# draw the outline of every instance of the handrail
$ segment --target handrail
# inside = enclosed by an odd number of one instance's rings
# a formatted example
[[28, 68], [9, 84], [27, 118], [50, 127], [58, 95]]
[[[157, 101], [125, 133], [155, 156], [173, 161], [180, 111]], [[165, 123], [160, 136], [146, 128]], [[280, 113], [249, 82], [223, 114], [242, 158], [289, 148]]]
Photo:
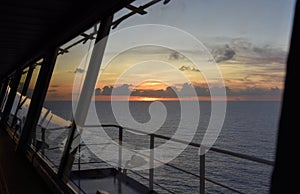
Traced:
[[[240, 193], [242, 194], [243, 192], [237, 190], [221, 183], [219, 183], [210, 179], [206, 177], [202, 177], [196, 174], [180, 168], [168, 163], [167, 163], [163, 165], [165, 165], [170, 167], [179, 171], [198, 178], [203, 178], [207, 181], [222, 187], [227, 189], [236, 193]], [[80, 164], [85, 165], [91, 164], [95, 164], [106, 163], [102, 161], [96, 161], [94, 162], [81, 162]], [[131, 172], [137, 175], [138, 175], [143, 178], [148, 180], [150, 180], [136, 172], [132, 171], [134, 170], [128, 170]], [[84, 144], [81, 146], [94, 145], [103, 145], [101, 144]], [[159, 160], [155, 159], [153, 159], [157, 162], [163, 163], [165, 163]], [[159, 184], [154, 182], [153, 184], [156, 185], [163, 187], [164, 186], [158, 185]], [[164, 188], [163, 189], [171, 193], [173, 193], [174, 192], [170, 192], [168, 189]], [[138, 154], [141, 154], [143, 156], [147, 156], [140, 153]], [[74, 164], [79, 164], [75, 162]], [[116, 162], [115, 164], [117, 164]]]
[[[185, 144], [205, 150], [205, 149], [231, 156], [238, 158], [243, 159], [254, 162], [271, 166], [273, 166], [275, 162], [263, 159], [257, 157], [239, 153], [214, 147], [208, 148], [197, 143], [185, 141], [154, 133], [147, 133], [143, 131], [138, 130], [120, 126], [115, 124], [104, 124], [102, 125], [86, 125], [83, 127], [108, 127], [117, 128], [119, 131], [119, 141], [120, 145], [122, 144], [123, 134], [124, 130], [131, 132], [138, 133], [145, 135], [149, 135], [150, 139], [150, 149], [154, 148], [154, 137], [159, 138]], [[236, 193], [244, 193], [240, 191], [231, 187], [215, 181], [206, 177], [205, 176], [205, 154], [200, 155], [200, 175], [190, 172], [175, 166], [167, 163], [165, 165], [177, 170], [199, 178], [200, 182], [200, 194], [205, 193], [205, 180], [209, 182], [222, 187]], [[146, 178], [141, 175], [141, 176], [149, 181], [149, 189], [153, 191], [153, 185], [162, 186], [153, 181], [154, 169], [150, 167], [149, 172], [149, 179]], [[122, 147], [119, 150], [119, 164], [121, 163], [122, 157]], [[153, 158], [153, 150], [152, 152], [152, 158], [150, 155], [150, 162], [157, 161], [157, 160]], [[163, 189], [171, 193], [167, 188], [161, 187]], [[118, 170], [121, 171], [121, 169]]]
[[[201, 147], [201, 144], [177, 139], [163, 135], [152, 133], [148, 133], [140, 130], [124, 127], [114, 124], [104, 124], [102, 125], [86, 125], [83, 127], [102, 127], [106, 128], [107, 127], [111, 127], [119, 130], [119, 143], [122, 144], [122, 138], [124, 129], [125, 130], [130, 132], [139, 133], [144, 135], [148, 135], [151, 139], [154, 144], [154, 138], [158, 138], [188, 145], [199, 148], [203, 148], [215, 152], [220, 153], [238, 158], [243, 159], [254, 162], [271, 166], [275, 163], [272, 161], [248, 155], [227, 150], [214, 147], [208, 148], [204, 146]], [[200, 179], [205, 180], [209, 182], [229, 190], [236, 193], [244, 193], [240, 191], [231, 187], [215, 181], [206, 177], [200, 173], [200, 175], [196, 174], [167, 163], [165, 165], [184, 173], [191, 175]], [[130, 171], [141, 176], [149, 181], [149, 186], [150, 190], [153, 190], [153, 185], [159, 186], [161, 189], [165, 190], [170, 193], [174, 193], [166, 188], [153, 181], [154, 172], [153, 168], [149, 170], [149, 179], [131, 170]], [[63, 127], [52, 128], [48, 128], [48, 130], [55, 130], [68, 129], [70, 126], [61, 126]], [[119, 160], [122, 159], [122, 153], [121, 155], [122, 150], [119, 150]], [[152, 157], [150, 161], [157, 160]], [[200, 194], [205, 192], [203, 191], [200, 190]], [[205, 169], [205, 166], [202, 166], [202, 169]], [[153, 148], [153, 144], [150, 146]], [[93, 163], [99, 163], [98, 161]], [[200, 168], [201, 170], [201, 163]], [[201, 162], [201, 156], [200, 159]], [[200, 183], [201, 186], [201, 180]], [[162, 161], [157, 161], [160, 162]], [[203, 189], [203, 184], [202, 187]], [[121, 169], [120, 170], [121, 173]]]
[[274, 161], [266, 160], [267, 159], [262, 159], [257, 157], [244, 154], [234, 152], [218, 148], [212, 147], [211, 146], [210, 150], [213, 151], [220, 153], [227, 154], [225, 155], [229, 155], [239, 158], [244, 159], [255, 162], [268, 165], [273, 166], [274, 166]]
[[[180, 140], [170, 137], [158, 134], [152, 133], [146, 133], [146, 132], [135, 129], [128, 128], [113, 124], [104, 124], [102, 125], [86, 125], [83, 127], [111, 127], [120, 128], [120, 127], [128, 131], [130, 131], [146, 135], [152, 135], [155, 137], [176, 142], [189, 145], [191, 146], [200, 148], [202, 144]], [[209, 148], [210, 149], [208, 150], [212, 151], [228, 155], [243, 159], [244, 159], [255, 162], [272, 166], [274, 165], [274, 161], [271, 161], [266, 159], [262, 159], [257, 157], [244, 154], [231, 151], [214, 147]], [[203, 146], [204, 148], [209, 149], [207, 147]]]

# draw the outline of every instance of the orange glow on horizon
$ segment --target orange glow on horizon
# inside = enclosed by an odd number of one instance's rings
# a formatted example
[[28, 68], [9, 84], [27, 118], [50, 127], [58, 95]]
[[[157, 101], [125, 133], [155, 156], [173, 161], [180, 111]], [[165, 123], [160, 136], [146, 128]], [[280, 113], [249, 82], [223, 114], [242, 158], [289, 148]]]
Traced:
[[188, 97], [180, 98], [157, 97], [147, 96], [130, 96], [128, 99], [128, 96], [96, 96], [95, 100], [98, 101], [139, 101], [144, 102], [163, 101], [196, 101], [245, 101], [281, 101], [281, 98], [279, 97], [268, 96], [257, 98], [250, 96], [239, 96], [223, 98], [224, 97], [216, 97], [212, 99], [210, 96], [200, 96], [195, 99], [195, 98]]
[[159, 99], [160, 98], [152, 97], [141, 97], [136, 100], [141, 101], [158, 101]]
[[[134, 96], [130, 96], [128, 99], [128, 96], [97, 96], [92, 100], [101, 101], [139, 101], [143, 102], [164, 101], [181, 101], [179, 100], [186, 101], [195, 101], [193, 100], [202, 101], [212, 101], [210, 100], [217, 101], [281, 101], [281, 98], [279, 97], [268, 96], [259, 98], [250, 96], [245, 96], [227, 97], [226, 99], [222, 98], [217, 98], [211, 99], [211, 97], [203, 97], [203, 96], [196, 98], [198, 99], [186, 97], [187, 98], [170, 98], [156, 97]], [[62, 97], [58, 98], [59, 97], [49, 97], [44, 101], [71, 101], [72, 99]]]
[[177, 101], [180, 99], [176, 98], [163, 98], [147, 96], [129, 96], [131, 97], [125, 96], [96, 96], [95, 99], [97, 101], [142, 101], [146, 102], [159, 101]]
[[140, 84], [133, 89], [136, 90], [164, 90], [169, 86], [167, 85], [166, 84], [159, 81], [149, 80], [147, 81], [146, 81]]

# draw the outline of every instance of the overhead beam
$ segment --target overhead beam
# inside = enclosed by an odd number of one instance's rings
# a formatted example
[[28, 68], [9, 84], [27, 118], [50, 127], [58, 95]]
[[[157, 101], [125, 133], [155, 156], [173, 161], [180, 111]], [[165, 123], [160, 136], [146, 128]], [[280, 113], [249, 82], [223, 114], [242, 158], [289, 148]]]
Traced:
[[[114, 29], [122, 22], [132, 16], [136, 14], [137, 13], [142, 14], [142, 15], [146, 13], [148, 13], [143, 10], [145, 9], [152, 6], [153, 5], [161, 1], [163, 1], [163, 0], [153, 0], [141, 6], [137, 7], [131, 6], [132, 5], [127, 5], [127, 8], [131, 9], [133, 11], [121, 17], [115, 21], [114, 21], [112, 25], [113, 25], [113, 28], [111, 29]], [[166, 4], [170, 2], [170, 0], [164, 0], [164, 1], [163, 4]]]
[[[45, 36], [45, 32], [42, 33], [47, 39], [38, 45], [31, 45], [31, 47], [35, 46], [30, 52], [30, 54], [27, 54], [22, 57], [18, 58], [18, 62], [15, 62], [14, 67], [9, 69], [4, 73], [0, 72], [0, 80], [10, 75], [14, 72], [17, 67], [21, 69], [26, 67], [30, 64], [44, 56], [49, 49], [58, 47], [64, 44], [77, 36], [92, 27], [94, 24], [111, 15], [123, 8], [135, 0], [113, 0], [102, 2], [104, 1], [91, 1], [89, 0], [85, 3], [89, 6], [85, 6], [78, 2], [72, 2], [72, 12], [81, 14], [75, 14], [73, 18], [72, 15], [67, 14], [65, 18], [61, 18], [62, 21], [58, 21], [52, 26], [45, 26], [47, 34]], [[17, 65], [19, 64], [25, 64], [23, 65]], [[56, 27], [59, 26], [59, 28]]]
[[133, 11], [142, 15], [147, 14], [147, 12], [143, 9], [141, 7], [137, 7], [129, 4], [129, 5], [126, 6], [126, 8], [127, 8], [132, 11]]

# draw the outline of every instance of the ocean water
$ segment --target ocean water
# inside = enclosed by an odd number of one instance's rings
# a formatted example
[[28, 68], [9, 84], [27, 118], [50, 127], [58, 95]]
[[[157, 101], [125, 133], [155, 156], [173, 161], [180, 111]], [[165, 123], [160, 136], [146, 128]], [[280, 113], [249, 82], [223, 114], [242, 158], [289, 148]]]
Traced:
[[[214, 145], [214, 147], [249, 155], [273, 161], [276, 146], [277, 128], [280, 110], [280, 102], [247, 102], [237, 101], [235, 102], [228, 102], [225, 120], [219, 136]], [[205, 156], [205, 177], [245, 193], [268, 193], [268, 189], [270, 184], [270, 178], [272, 171], [272, 167], [264, 164], [260, 164], [242, 159], [211, 151], [208, 151]], [[166, 165], [161, 166], [154, 169], [154, 180], [156, 184], [154, 189], [161, 193], [168, 193], [163, 187], [175, 193], [199, 193], [199, 179], [192, 175], [178, 170], [171, 167], [172, 165], [195, 174], [199, 174], [199, 151], [197, 147], [188, 146], [180, 155]], [[167, 136], [172, 136], [178, 129], [179, 124], [181, 120], [181, 110], [180, 103], [175, 101], [161, 102], [164, 104], [166, 112], [166, 118], [159, 128], [154, 132]], [[95, 103], [98, 118], [102, 124], [117, 124], [124, 123], [128, 115], [121, 114], [117, 120], [114, 116], [110, 102], [105, 102], [101, 101]], [[130, 118], [143, 125], [155, 118], [150, 116], [149, 111], [150, 102], [129, 102]], [[194, 122], [199, 123], [195, 134], [192, 141], [200, 144], [204, 133], [208, 125], [211, 114], [211, 106], [210, 102], [199, 102], [200, 110], [200, 119]], [[49, 109], [55, 114], [67, 120], [71, 120], [72, 116], [71, 112], [71, 102], [59, 102], [45, 102], [44, 106]], [[139, 134], [128, 133], [124, 132], [124, 144], [130, 148], [149, 148], [149, 139]], [[85, 169], [98, 167], [98, 164], [87, 164], [92, 161], [94, 162], [101, 160], [94, 154], [89, 154], [87, 158], [81, 157], [75, 161], [81, 160], [82, 164], [81, 169]], [[233, 193], [232, 191], [223, 188], [206, 180], [206, 191], [209, 193]], [[133, 177], [142, 183], [148, 186], [148, 181], [128, 171], [128, 175]], [[113, 139], [117, 139], [117, 133], [115, 129], [106, 129], [107, 134]], [[167, 140], [155, 139], [155, 147], [164, 144]], [[148, 177], [148, 170], [135, 171], [145, 177]], [[188, 122], [181, 127], [190, 127]], [[90, 140], [93, 141], [93, 135]]]

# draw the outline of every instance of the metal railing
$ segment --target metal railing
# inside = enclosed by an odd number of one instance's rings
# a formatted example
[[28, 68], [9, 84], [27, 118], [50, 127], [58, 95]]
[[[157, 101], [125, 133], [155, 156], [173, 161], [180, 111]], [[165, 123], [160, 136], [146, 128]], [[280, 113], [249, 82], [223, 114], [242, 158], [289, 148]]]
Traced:
[[[163, 163], [166, 166], [191, 176], [195, 177], [199, 180], [200, 194], [204, 194], [206, 192], [205, 187], [205, 183], [206, 181], [235, 193], [243, 193], [242, 191], [238, 190], [227, 185], [211, 179], [205, 176], [205, 168], [206, 161], [205, 154], [199, 154], [199, 173], [191, 172], [169, 163], [165, 163], [162, 161], [155, 159], [154, 156], [155, 138], [159, 139], [168, 140], [188, 145], [197, 148], [201, 149], [199, 153], [205, 153], [207, 148], [198, 143], [191, 142], [187, 142], [182, 140], [172, 138], [168, 136], [152, 133], [150, 134], [140, 130], [127, 128], [118, 125], [110, 124], [105, 125], [87, 125], [84, 127], [91, 128], [100, 128], [98, 127], [114, 129], [118, 131], [117, 136], [118, 141], [119, 145], [123, 145], [124, 139], [123, 141], [125, 131], [141, 134], [149, 136], [150, 143], [149, 147], [151, 151], [150, 150], [150, 155], [144, 155], [140, 153], [139, 154], [149, 158], [149, 167], [148, 178], [142, 175], [135, 171], [124, 168], [122, 170], [122, 156], [123, 150], [122, 146], [119, 146], [118, 152], [118, 164], [117, 162], [119, 172], [125, 172], [129, 171], [143, 179], [148, 181], [148, 187], [150, 191], [154, 189], [154, 185], [165, 191], [169, 193], [175, 193], [171, 190], [154, 181], [154, 168], [152, 168], [155, 162]], [[274, 166], [274, 162], [269, 160], [263, 159], [256, 157], [227, 150], [214, 147], [210, 147], [209, 151], [218, 153], [233, 157], [242, 159], [253, 162], [270, 166]], [[67, 127], [58, 127], [56, 128], [50, 128], [46, 130], [54, 131], [69, 128]], [[91, 164], [91, 162], [84, 162], [83, 164], [87, 165]], [[83, 143], [78, 146], [88, 146]], [[93, 164], [96, 163], [104, 163], [102, 162], [92, 162]], [[98, 143], [94, 145], [102, 145]]]
[[[148, 186], [150, 191], [154, 189], [154, 185], [158, 186], [167, 192], [172, 193], [172, 191], [154, 182], [154, 168], [153, 168], [154, 161], [164, 163], [154, 158], [154, 143], [156, 138], [165, 140], [169, 140], [175, 142], [184, 144], [201, 149], [199, 153], [205, 153], [206, 150], [214, 152], [219, 153], [253, 162], [270, 166], [274, 166], [274, 162], [269, 160], [263, 159], [256, 157], [227, 150], [214, 147], [209, 148], [209, 149], [205, 147], [198, 143], [191, 142], [187, 142], [182, 140], [176, 139], [163, 135], [152, 133], [150, 134], [140, 130], [128, 128], [117, 125], [111, 124], [105, 125], [88, 125], [84, 126], [88, 128], [88, 127], [92, 128], [97, 127], [117, 129], [119, 133], [118, 132], [118, 137], [119, 145], [122, 145], [123, 141], [123, 135], [125, 130], [131, 132], [145, 135], [149, 136], [150, 142], [150, 152], [149, 161], [149, 177], [147, 178], [141, 175], [140, 176], [148, 180]], [[205, 194], [205, 183], [206, 181], [221, 187], [235, 193], [243, 193], [243, 192], [231, 187], [213, 180], [205, 176], [205, 154], [200, 154], [199, 159], [199, 164], [200, 168], [199, 170], [199, 174], [193, 173], [171, 164], [167, 163], [165, 165], [183, 173], [193, 176], [199, 179], [200, 194]], [[122, 146], [119, 146], [118, 161], [119, 167], [119, 171], [122, 171], [121, 167], [122, 161]], [[131, 170], [134, 174], [138, 174], [138, 173]]]

